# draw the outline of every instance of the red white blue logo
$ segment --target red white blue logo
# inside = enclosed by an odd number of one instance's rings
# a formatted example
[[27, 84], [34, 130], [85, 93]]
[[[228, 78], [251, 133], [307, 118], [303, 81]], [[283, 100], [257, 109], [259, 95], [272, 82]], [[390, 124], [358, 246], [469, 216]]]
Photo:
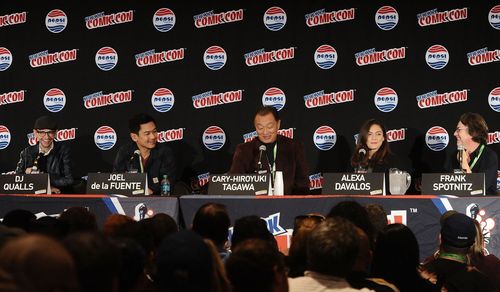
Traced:
[[27, 14], [26, 10], [25, 12], [21, 12], [4, 15], [0, 15], [0, 27], [8, 26], [13, 25], [24, 23], [26, 22]]
[[444, 46], [440, 45], [433, 45], [427, 50], [425, 58], [428, 65], [433, 69], [439, 70], [440, 69], [444, 68], [448, 63], [449, 59], [449, 55], [448, 51]]
[[227, 55], [225, 51], [222, 47], [216, 46], [211, 46], [205, 51], [203, 59], [205, 64], [209, 69], [214, 70], [218, 70], [222, 68], [226, 63], [227, 59]]
[[4, 93], [0, 93], [0, 106], [17, 103], [24, 102], [25, 98], [25, 90], [18, 90], [20, 91], [15, 91]]
[[287, 20], [287, 16], [285, 12], [282, 8], [278, 7], [272, 7], [268, 9], [267, 9], [263, 17], [264, 24], [266, 28], [272, 31], [278, 31], [282, 29], [285, 25]]
[[47, 110], [51, 112], [57, 112], [61, 111], [64, 107], [66, 103], [66, 97], [63, 91], [57, 88], [53, 88], [51, 89], [50, 89], [45, 93], [43, 102]]
[[10, 143], [11, 137], [10, 131], [9, 130], [6, 126], [0, 125], [0, 150], [7, 148]]
[[182, 140], [184, 135], [184, 132], [185, 128], [179, 128], [177, 129], [172, 129], [163, 131], [159, 131], [157, 135], [157, 142], [160, 143], [170, 142], [175, 141]]
[[8, 69], [11, 66], [13, 59], [12, 53], [6, 48], [4, 47], [0, 47], [0, 71], [4, 71]]
[[167, 32], [171, 30], [175, 25], [176, 19], [176, 17], [174, 13], [171, 9], [165, 8], [159, 8], [161, 9], [157, 10], [153, 16], [153, 24], [156, 29], [161, 32]]
[[332, 128], [328, 126], [322, 126], [318, 128], [317, 128], [313, 135], [313, 141], [317, 148], [323, 151], [327, 151], [331, 149], [332, 149], [336, 142], [337, 138], [336, 133], [333, 128]]
[[47, 28], [50, 32], [55, 33], [59, 33], [61, 32], [66, 28], [68, 21], [66, 14], [61, 10], [59, 9], [54, 9], [49, 12], [46, 17], [45, 22]]
[[309, 176], [309, 181], [310, 185], [309, 189], [311, 190], [320, 189], [322, 188], [323, 180], [321, 173], [317, 173]]
[[494, 111], [499, 112], [500, 112], [500, 87], [496, 87], [489, 93], [488, 102], [490, 106]]
[[417, 14], [417, 23], [422, 27], [434, 25], [462, 20], [468, 19], [468, 7], [463, 8], [453, 9], [445, 11], [440, 11], [436, 8]]
[[117, 64], [118, 60], [118, 55], [116, 51], [111, 47], [101, 47], [97, 52], [95, 56], [95, 61], [98, 68], [104, 71], [109, 71], [113, 69]]
[[264, 93], [262, 97], [262, 104], [265, 106], [270, 106], [275, 107], [277, 111], [280, 111], [285, 105], [286, 101], [286, 97], [284, 92], [280, 89], [276, 87], [272, 87], [272, 88], [267, 89]]
[[425, 137], [425, 141], [429, 149], [430, 149], [434, 151], [441, 151], [446, 148], [449, 142], [449, 136], [447, 131], [442, 127], [438, 126], [434, 126], [427, 131]]
[[374, 102], [377, 109], [383, 112], [390, 112], [392, 111], [397, 107], [398, 103], [398, 96], [396, 92], [391, 88], [387, 87], [383, 87], [377, 91], [374, 97]]
[[375, 17], [375, 21], [378, 27], [383, 30], [390, 30], [394, 28], [398, 23], [399, 17], [398, 12], [393, 7], [389, 6], [384, 6], [380, 8], [376, 11]]
[[102, 150], [108, 150], [112, 148], [115, 144], [117, 140], [117, 136], [116, 133], [113, 128], [112, 128], [108, 126], [100, 126], [102, 127], [98, 128], [94, 135], [94, 140], [97, 147]]
[[226, 140], [226, 136], [225, 133], [222, 128], [221, 128], [217, 126], [210, 126], [204, 131], [202, 139], [203, 143], [207, 149], [214, 151], [221, 149], [224, 145]]
[[174, 94], [169, 89], [165, 88], [158, 88], [153, 94], [151, 100], [152, 105], [155, 110], [159, 112], [168, 112], [173, 106], [175, 101], [174, 96]]
[[489, 11], [488, 20], [491, 26], [496, 29], [499, 30], [500, 30], [500, 5], [496, 5]]
[[329, 69], [336, 65], [337, 59], [337, 53], [335, 49], [331, 46], [329, 45], [322, 45], [316, 49], [314, 56], [314, 58], [316, 65], [322, 69]]

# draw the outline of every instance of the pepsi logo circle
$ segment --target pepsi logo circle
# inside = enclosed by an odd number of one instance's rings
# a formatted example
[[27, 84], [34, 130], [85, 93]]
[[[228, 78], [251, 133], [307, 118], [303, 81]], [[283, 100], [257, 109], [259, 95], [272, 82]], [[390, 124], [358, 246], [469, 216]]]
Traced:
[[272, 31], [278, 31], [282, 29], [285, 25], [287, 20], [287, 16], [285, 12], [282, 8], [278, 7], [272, 7], [268, 9], [267, 9], [263, 17], [264, 24], [266, 28]]
[[10, 131], [9, 130], [6, 126], [0, 125], [0, 150], [7, 148], [10, 143], [11, 137]]
[[314, 59], [317, 66], [322, 69], [329, 69], [335, 66], [335, 65], [337, 61], [337, 53], [335, 49], [331, 46], [329, 45], [321, 45], [321, 46], [317, 48], [314, 55]]
[[394, 28], [398, 23], [399, 17], [398, 12], [393, 7], [389, 6], [384, 6], [380, 8], [376, 11], [375, 17], [375, 21], [378, 27], [383, 30], [390, 30]]
[[153, 25], [158, 31], [163, 32], [167, 32], [171, 30], [175, 25], [176, 21], [176, 17], [174, 13], [171, 9], [165, 8], [160, 8], [154, 13], [153, 18]]
[[500, 5], [496, 5], [489, 11], [488, 20], [491, 26], [496, 29], [499, 30], [500, 30]]
[[152, 105], [155, 110], [159, 112], [167, 112], [173, 107], [175, 99], [173, 93], [169, 89], [165, 88], [158, 88], [153, 94], [151, 100]]
[[54, 9], [49, 12], [46, 17], [45, 22], [47, 28], [50, 32], [55, 33], [59, 33], [63, 31], [66, 27], [68, 23], [68, 20], [66, 15], [62, 10], [58, 9]]
[[218, 70], [222, 68], [226, 63], [227, 59], [227, 55], [225, 51], [222, 47], [216, 46], [211, 46], [205, 51], [203, 59], [205, 64], [209, 69], [214, 70]]
[[337, 140], [336, 133], [331, 127], [327, 126], [322, 126], [318, 128], [314, 131], [313, 137], [313, 141], [317, 148], [323, 151], [327, 151], [333, 148]]
[[0, 71], [4, 71], [8, 69], [11, 66], [13, 59], [12, 53], [6, 48], [4, 47], [0, 47]]
[[376, 108], [382, 112], [390, 112], [394, 110], [397, 106], [398, 104], [398, 96], [396, 92], [391, 88], [387, 87], [383, 87], [377, 91], [374, 97], [374, 101]]
[[442, 127], [438, 126], [434, 126], [429, 129], [426, 133], [425, 137], [425, 141], [429, 149], [433, 150], [434, 151], [441, 151], [446, 148], [449, 142], [449, 136], [447, 131]]
[[499, 112], [500, 112], [500, 87], [496, 87], [489, 93], [488, 102], [490, 106], [494, 111]]
[[202, 139], [203, 143], [207, 149], [214, 151], [221, 149], [224, 145], [226, 140], [226, 136], [225, 133], [222, 128], [221, 128], [217, 126], [210, 126], [203, 132], [203, 136]]
[[449, 55], [448, 51], [444, 46], [440, 45], [433, 45], [427, 50], [425, 58], [426, 59], [426, 63], [433, 69], [434, 69], [438, 70], [443, 68], [448, 64], [449, 60]]
[[112, 128], [108, 126], [100, 126], [96, 131], [94, 135], [94, 140], [97, 147], [102, 150], [108, 150], [112, 148], [115, 144], [117, 140], [117, 136], [116, 133], [113, 128]]
[[64, 107], [66, 103], [66, 97], [63, 91], [57, 88], [53, 88], [48, 90], [45, 94], [43, 99], [44, 105], [48, 111], [53, 112], [57, 112], [61, 111]]
[[272, 88], [267, 89], [264, 93], [262, 97], [262, 104], [265, 106], [270, 106], [275, 107], [277, 111], [280, 111], [285, 106], [286, 102], [286, 97], [284, 92], [280, 89], [276, 87], [272, 87]]
[[97, 52], [95, 56], [95, 61], [98, 68], [104, 71], [109, 71], [113, 69], [117, 65], [118, 61], [118, 55], [116, 51], [111, 47], [101, 47]]

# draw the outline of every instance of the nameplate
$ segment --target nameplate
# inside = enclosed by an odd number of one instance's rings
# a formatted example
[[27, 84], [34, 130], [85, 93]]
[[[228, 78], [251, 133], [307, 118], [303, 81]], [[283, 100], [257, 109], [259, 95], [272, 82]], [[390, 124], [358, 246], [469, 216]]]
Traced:
[[365, 173], [361, 174], [347, 173], [325, 173], [323, 176], [323, 183], [322, 194], [336, 194], [359, 195], [386, 195], [385, 186], [385, 177], [384, 173]]
[[270, 174], [220, 174], [218, 175], [211, 175], [208, 190], [208, 195], [267, 195], [268, 193]]
[[2, 190], [1, 192], [5, 194], [50, 194], [50, 183], [49, 176], [46, 172], [42, 174], [20, 174], [4, 175], [0, 175], [0, 185]]
[[458, 174], [444, 173], [424, 173], [422, 176], [422, 181], [421, 190], [422, 194], [443, 195], [466, 196], [485, 196], [485, 178], [484, 173]]
[[88, 173], [87, 190], [87, 194], [119, 194], [128, 196], [143, 195], [147, 195], [147, 178], [146, 173]]

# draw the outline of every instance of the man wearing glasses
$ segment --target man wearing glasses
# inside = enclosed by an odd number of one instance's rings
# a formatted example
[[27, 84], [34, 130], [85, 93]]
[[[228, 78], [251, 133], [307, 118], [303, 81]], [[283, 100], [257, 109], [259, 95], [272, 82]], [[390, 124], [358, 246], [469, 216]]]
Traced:
[[72, 174], [71, 168], [70, 149], [69, 144], [61, 142], [55, 143], [55, 139], [57, 128], [57, 123], [52, 117], [46, 116], [42, 116], [35, 121], [34, 128], [34, 133], [37, 143], [36, 145], [25, 148], [20, 154], [20, 158], [16, 168], [16, 174], [24, 173], [28, 174], [41, 173], [48, 173], [50, 177], [52, 193], [60, 194], [62, 189], [65, 192], [71, 191], [71, 187], [74, 181]]

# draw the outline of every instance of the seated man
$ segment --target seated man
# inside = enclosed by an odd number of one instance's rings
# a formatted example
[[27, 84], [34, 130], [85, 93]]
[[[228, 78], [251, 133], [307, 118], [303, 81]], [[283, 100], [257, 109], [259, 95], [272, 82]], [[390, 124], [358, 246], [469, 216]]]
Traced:
[[57, 123], [54, 119], [48, 116], [42, 116], [35, 121], [34, 128], [34, 134], [38, 142], [36, 145], [27, 147], [20, 154], [15, 173], [20, 174], [25, 173], [27, 174], [40, 172], [49, 174], [50, 178], [52, 193], [61, 193], [61, 189], [65, 192], [71, 191], [71, 187], [74, 181], [71, 168], [70, 151], [69, 143], [61, 142], [56, 143], [54, 140], [56, 135]]
[[144, 114], [137, 114], [129, 120], [129, 129], [132, 142], [122, 146], [116, 155], [113, 167], [113, 172], [134, 172], [147, 173], [148, 179], [149, 194], [160, 195], [160, 182], [165, 174], [172, 184], [175, 180], [175, 163], [172, 150], [168, 146], [161, 144], [157, 146], [157, 129], [155, 120], [151, 116]]
[[[283, 171], [284, 194], [309, 194], [308, 167], [305, 160], [303, 147], [301, 143], [277, 134], [280, 127], [280, 119], [277, 111], [274, 107], [268, 106], [263, 106], [256, 114], [254, 118], [254, 124], [258, 137], [250, 142], [239, 144], [236, 148], [229, 173], [238, 174], [246, 173], [248, 174], [255, 173], [262, 169], [269, 172], [279, 171]], [[260, 149], [263, 144], [267, 150], [262, 152], [262, 158]]]

